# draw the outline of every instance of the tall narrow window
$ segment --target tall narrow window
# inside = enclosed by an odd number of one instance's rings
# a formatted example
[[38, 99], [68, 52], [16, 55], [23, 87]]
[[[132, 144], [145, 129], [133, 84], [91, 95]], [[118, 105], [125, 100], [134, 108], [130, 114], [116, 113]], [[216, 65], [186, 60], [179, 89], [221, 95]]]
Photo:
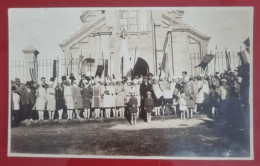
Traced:
[[127, 18], [127, 12], [125, 11], [120, 11], [120, 28], [121, 30], [125, 29], [125, 31], [128, 31]]
[[120, 30], [125, 29], [126, 32], [139, 32], [146, 31], [148, 30], [147, 26], [148, 28], [147, 14], [145, 10], [134, 10], [130, 11], [120, 11]]

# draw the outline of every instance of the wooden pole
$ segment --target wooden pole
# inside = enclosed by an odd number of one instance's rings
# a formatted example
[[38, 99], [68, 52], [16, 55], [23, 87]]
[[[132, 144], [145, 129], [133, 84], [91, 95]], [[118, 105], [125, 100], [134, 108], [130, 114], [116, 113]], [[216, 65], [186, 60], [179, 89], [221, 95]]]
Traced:
[[154, 43], [155, 47], [154, 45], [155, 53], [155, 65], [156, 71], [155, 69], [156, 73], [156, 76], [158, 74], [157, 61], [157, 52], [156, 39], [156, 30], [155, 21], [153, 27], [154, 25]]
[[170, 32], [171, 38], [171, 47], [172, 61], [172, 65], [173, 77], [175, 73], [173, 72], [175, 72], [174, 67], [174, 58], [173, 49], [173, 45], [172, 32]]

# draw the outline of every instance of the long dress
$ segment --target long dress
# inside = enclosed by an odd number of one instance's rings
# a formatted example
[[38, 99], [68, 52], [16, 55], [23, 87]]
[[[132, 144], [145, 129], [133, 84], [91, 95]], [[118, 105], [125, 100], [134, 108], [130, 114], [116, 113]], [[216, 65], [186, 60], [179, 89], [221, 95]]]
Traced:
[[59, 88], [56, 88], [56, 110], [65, 109], [65, 105], [64, 92], [64, 88], [63, 87], [61, 88], [57, 87]]
[[187, 108], [191, 109], [194, 109], [195, 107], [196, 92], [195, 85], [194, 81], [190, 81], [185, 85], [184, 92], [186, 96], [187, 106]]
[[115, 90], [116, 92], [116, 99], [115, 106], [118, 107], [124, 107], [125, 106], [125, 102], [124, 98], [125, 100], [124, 86], [122, 85], [117, 85]]
[[68, 110], [75, 109], [75, 105], [73, 95], [73, 91], [71, 86], [67, 87], [65, 87], [64, 90], [64, 96], [66, 105]]
[[73, 87], [73, 95], [76, 100], [75, 105], [75, 109], [82, 109], [83, 107], [83, 101], [81, 93], [80, 87]]
[[82, 90], [83, 107], [86, 108], [90, 108], [91, 106], [93, 94], [93, 90], [92, 90], [91, 86], [88, 86], [86, 89], [85, 86]]
[[42, 111], [46, 110], [47, 94], [47, 93], [46, 89], [40, 86], [38, 89], [38, 96], [36, 100], [36, 110], [41, 111]]
[[115, 107], [115, 86], [106, 86], [106, 89], [104, 95], [104, 101], [103, 105], [106, 109], [107, 108]]
[[209, 103], [209, 86], [207, 81], [206, 80], [202, 81], [204, 80], [200, 80], [199, 82], [198, 80], [197, 87], [198, 91], [197, 98], [197, 102], [198, 104], [202, 104], [202, 103], [204, 104]]
[[92, 105], [91, 107], [95, 108], [99, 108], [103, 107], [102, 96], [102, 89], [103, 89], [101, 85], [95, 85], [93, 88], [93, 92]]
[[141, 103], [140, 89], [140, 85], [135, 85], [133, 86], [134, 90], [135, 96], [137, 100], [137, 107], [140, 107]]
[[53, 88], [49, 87], [48, 89], [47, 87], [47, 109], [48, 111], [52, 111], [56, 110], [56, 101], [55, 97], [56, 99], [55, 94], [55, 88]]

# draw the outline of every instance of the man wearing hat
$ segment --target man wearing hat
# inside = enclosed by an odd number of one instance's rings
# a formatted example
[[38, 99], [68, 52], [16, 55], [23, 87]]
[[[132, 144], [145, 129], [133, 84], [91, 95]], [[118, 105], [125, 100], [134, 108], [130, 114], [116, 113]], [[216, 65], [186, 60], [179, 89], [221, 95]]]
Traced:
[[224, 134], [223, 132], [224, 136], [226, 133], [227, 135], [226, 130], [228, 122], [228, 117], [230, 112], [229, 108], [230, 110], [230, 88], [227, 84], [227, 80], [226, 79], [222, 79], [220, 80], [221, 84], [221, 85], [219, 89], [220, 99], [219, 108], [219, 112], [222, 123], [223, 127], [222, 125], [224, 132], [223, 130]]
[[[85, 119], [89, 119], [90, 117], [90, 112], [92, 100], [93, 94], [93, 89], [90, 84], [89, 84], [87, 80], [82, 80], [82, 84], [85, 86], [82, 88], [81, 94], [82, 92], [83, 106], [84, 110], [83, 115]], [[96, 117], [94, 118], [99, 118], [100, 110], [99, 112], [96, 108], [95, 110], [95, 115]]]
[[15, 78], [15, 80], [16, 92], [20, 95], [22, 94], [20, 93], [24, 90], [25, 86], [25, 85], [21, 83], [19, 78]]
[[144, 115], [144, 101], [147, 96], [147, 92], [150, 91], [152, 92], [152, 83], [151, 85], [148, 81], [148, 77], [146, 75], [143, 79], [143, 81], [140, 86], [140, 90], [141, 102], [141, 111], [140, 113], [144, 119], [145, 116]]
[[32, 120], [32, 110], [33, 106], [35, 103], [35, 101], [33, 91], [30, 87], [30, 82], [28, 81], [27, 80], [26, 85], [24, 89], [21, 93], [21, 103], [23, 107], [23, 114], [26, 122], [30, 120], [31, 122]]

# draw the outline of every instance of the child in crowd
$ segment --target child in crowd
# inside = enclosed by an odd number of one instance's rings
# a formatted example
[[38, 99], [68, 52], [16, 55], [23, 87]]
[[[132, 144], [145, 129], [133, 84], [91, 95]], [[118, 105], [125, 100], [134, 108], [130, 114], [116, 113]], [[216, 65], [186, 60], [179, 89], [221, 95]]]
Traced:
[[181, 93], [181, 96], [179, 100], [179, 109], [181, 113], [181, 119], [186, 119], [186, 116], [185, 118], [187, 111], [188, 113], [187, 103], [185, 97], [185, 93]]
[[154, 101], [152, 97], [151, 96], [152, 94], [149, 90], [147, 93], [147, 98], [145, 100], [145, 109], [146, 113], [147, 117], [146, 115], [147, 119], [147, 122], [151, 122], [151, 112], [153, 111], [154, 107]]
[[213, 85], [210, 90], [210, 95], [209, 93], [210, 99], [210, 105], [211, 109], [212, 117], [214, 120], [217, 116], [217, 110], [219, 102], [219, 95], [216, 91], [216, 86]]
[[129, 112], [131, 115], [131, 123], [132, 125], [137, 123], [137, 100], [135, 96], [135, 93], [131, 93], [131, 97], [128, 102], [128, 106]]

